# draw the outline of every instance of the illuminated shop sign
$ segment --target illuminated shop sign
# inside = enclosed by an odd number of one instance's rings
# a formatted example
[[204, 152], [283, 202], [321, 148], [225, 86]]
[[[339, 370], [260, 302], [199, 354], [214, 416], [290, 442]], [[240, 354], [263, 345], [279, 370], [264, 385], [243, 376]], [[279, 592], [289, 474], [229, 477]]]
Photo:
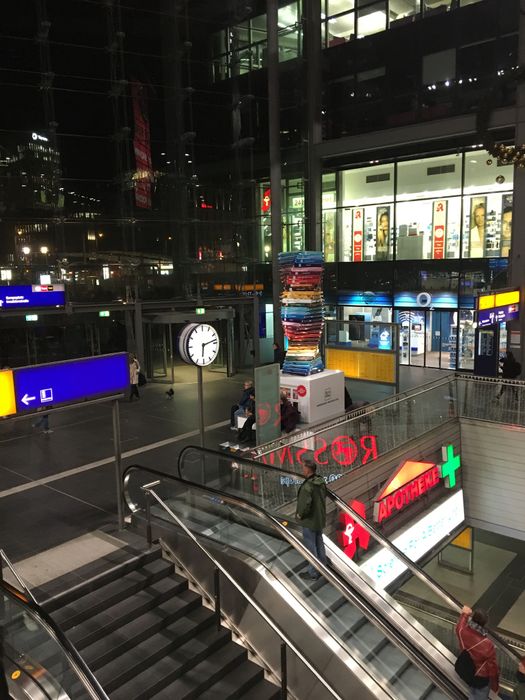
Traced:
[[[463, 490], [456, 491], [449, 497], [424, 514], [422, 517], [405, 528], [391, 542], [412, 561], [416, 562], [433, 549], [463, 523], [465, 518]], [[383, 589], [394, 581], [405, 572], [406, 566], [396, 555], [386, 548], [381, 548], [360, 565], [361, 569], [376, 583]]]
[[442, 292], [437, 293], [419, 292], [399, 292], [394, 295], [394, 307], [422, 308], [430, 308], [434, 309], [447, 308], [456, 308], [458, 304], [458, 295], [454, 293]]
[[477, 315], [478, 326], [482, 327], [513, 320], [519, 318], [520, 290], [512, 290], [492, 294], [488, 294], [479, 296], [477, 301], [478, 317]]
[[378, 458], [377, 437], [374, 435], [366, 435], [356, 438], [346, 435], [340, 435], [330, 442], [319, 436], [311, 439], [312, 449], [304, 448], [294, 449], [289, 445], [285, 446], [266, 455], [261, 455], [260, 460], [266, 464], [274, 466], [283, 466], [287, 468], [303, 465], [303, 457], [314, 460], [317, 465], [324, 466], [333, 463], [349, 468], [357, 464], [363, 465]]
[[439, 465], [431, 462], [421, 462], [410, 460], [405, 461], [400, 468], [387, 483], [376, 499], [374, 506], [374, 520], [379, 523], [404, 510], [422, 496], [443, 482], [445, 488], [454, 488], [456, 484], [456, 473], [461, 464], [459, 455], [454, 455], [454, 449], [452, 445], [442, 447], [443, 464]]
[[353, 291], [339, 292], [337, 298], [338, 305], [353, 306], [391, 306], [393, 299], [392, 294], [385, 292], [361, 291]]
[[[365, 528], [350, 515], [345, 512], [341, 512], [339, 516], [338, 533], [338, 541], [343, 551], [349, 558], [353, 559], [356, 553], [358, 547], [363, 550], [367, 550], [370, 542], [370, 535]], [[364, 503], [354, 500], [349, 504], [350, 508], [364, 519], [366, 519], [366, 509]]]

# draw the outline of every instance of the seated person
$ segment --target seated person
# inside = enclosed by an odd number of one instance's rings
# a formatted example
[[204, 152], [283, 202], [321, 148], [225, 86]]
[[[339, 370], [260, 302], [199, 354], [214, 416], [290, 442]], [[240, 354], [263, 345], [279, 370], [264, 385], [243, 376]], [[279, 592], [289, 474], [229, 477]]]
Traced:
[[300, 419], [300, 413], [289, 400], [285, 392], [281, 392], [280, 408], [281, 418], [281, 429], [287, 433], [288, 433], [295, 429]]
[[231, 407], [230, 420], [230, 428], [233, 430], [237, 430], [236, 421], [238, 416], [244, 417], [245, 415], [246, 408], [250, 399], [250, 394], [253, 393], [253, 382], [249, 380], [244, 382], [243, 391], [239, 403]]
[[246, 420], [243, 425], [239, 432], [239, 441], [242, 443], [247, 443], [253, 441], [255, 437], [253, 429], [253, 426], [255, 422], [255, 406], [254, 404], [247, 407], [246, 412]]

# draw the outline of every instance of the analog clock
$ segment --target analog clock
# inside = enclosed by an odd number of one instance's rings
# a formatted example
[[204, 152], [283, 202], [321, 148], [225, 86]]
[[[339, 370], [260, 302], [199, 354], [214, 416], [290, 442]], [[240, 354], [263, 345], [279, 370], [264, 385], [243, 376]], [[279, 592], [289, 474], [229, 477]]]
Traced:
[[182, 359], [187, 363], [203, 367], [211, 364], [217, 356], [219, 348], [219, 337], [215, 328], [209, 324], [199, 323], [193, 323], [187, 325], [180, 334], [179, 339], [179, 351]]

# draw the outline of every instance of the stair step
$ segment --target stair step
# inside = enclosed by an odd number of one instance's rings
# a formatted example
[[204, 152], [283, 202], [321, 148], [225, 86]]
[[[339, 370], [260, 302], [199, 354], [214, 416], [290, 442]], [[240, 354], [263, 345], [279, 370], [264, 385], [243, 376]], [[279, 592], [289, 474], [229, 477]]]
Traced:
[[257, 684], [246, 693], [240, 696], [240, 700], [279, 700], [281, 697], [281, 688], [266, 680], [260, 680]]
[[102, 587], [84, 594], [78, 599], [55, 611], [52, 616], [63, 630], [67, 630], [76, 625], [110, 607], [159, 580], [173, 573], [174, 568], [172, 564], [161, 559], [156, 559], [137, 570], [126, 573], [122, 578], [108, 583]]
[[203, 692], [209, 688], [223, 676], [227, 674], [233, 669], [238, 670], [239, 665], [246, 659], [247, 650], [237, 644], [233, 643], [224, 646], [213, 653], [179, 678], [152, 697], [152, 700], [189, 700], [200, 697]]
[[182, 594], [187, 588], [187, 582], [184, 578], [174, 575], [169, 577], [163, 578], [133, 595], [118, 602], [109, 608], [80, 623], [68, 631], [68, 636], [77, 649], [81, 650], [116, 629], [120, 628], [129, 621], [161, 604], [165, 601]]
[[264, 673], [262, 668], [256, 664], [250, 661], [245, 661], [241, 666], [235, 668], [223, 677], [211, 687], [199, 695], [200, 700], [216, 700], [219, 698], [222, 700], [236, 700], [246, 693], [264, 677]]
[[156, 547], [137, 556], [128, 558], [127, 560], [108, 569], [84, 582], [72, 587], [56, 596], [49, 599], [42, 604], [47, 613], [51, 613], [63, 607], [82, 596], [92, 591], [97, 590], [108, 583], [118, 580], [128, 573], [144, 566], [153, 561], [161, 558], [162, 553], [160, 547]]
[[94, 642], [83, 649], [82, 655], [92, 670], [100, 668], [118, 657], [123, 655], [130, 649], [147, 640], [157, 633], [194, 610], [202, 607], [202, 601], [200, 596], [192, 591], [187, 590], [178, 595], [122, 625], [106, 636], [102, 636]]
[[120, 684], [111, 692], [110, 688], [104, 686], [99, 672], [96, 674], [107, 692], [111, 693], [111, 700], [151, 700], [154, 695], [205, 659], [215, 650], [221, 648], [231, 640], [230, 631], [224, 628], [217, 630], [212, 612], [207, 610], [210, 614], [207, 627], [198, 633], [190, 629], [190, 638], [179, 645], [173, 644], [171, 650], [161, 657], [154, 660], [148, 659], [137, 674], [129, 673], [129, 678]]

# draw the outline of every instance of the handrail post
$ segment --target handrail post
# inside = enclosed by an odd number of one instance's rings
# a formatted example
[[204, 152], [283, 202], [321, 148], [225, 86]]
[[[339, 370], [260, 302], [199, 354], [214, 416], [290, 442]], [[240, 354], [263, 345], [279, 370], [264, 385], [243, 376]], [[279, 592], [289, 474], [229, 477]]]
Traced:
[[220, 578], [220, 571], [218, 567], [215, 567], [214, 572], [214, 593], [215, 615], [217, 630], [220, 631], [221, 627], [221, 601]]
[[146, 532], [148, 547], [151, 548], [152, 544], [152, 535], [151, 512], [151, 493], [149, 489], [145, 490], [146, 504]]
[[287, 700], [287, 646], [285, 642], [281, 642], [281, 700]]

